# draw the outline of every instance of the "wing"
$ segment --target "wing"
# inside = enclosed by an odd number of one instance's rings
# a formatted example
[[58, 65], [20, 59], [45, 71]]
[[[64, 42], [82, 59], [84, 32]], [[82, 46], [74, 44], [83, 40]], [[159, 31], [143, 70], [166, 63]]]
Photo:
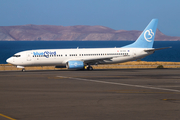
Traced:
[[104, 61], [113, 61], [111, 60], [115, 57], [103, 57], [105, 58], [101, 58], [87, 59], [83, 59], [82, 62], [83, 60], [85, 64], [92, 65], [96, 65], [101, 63], [101, 64], [106, 62]]
[[91, 65], [96, 65], [101, 63], [102, 64], [108, 61], [112, 61], [112, 59], [117, 57], [119, 56], [110, 56], [112, 57], [108, 57], [94, 58], [85, 58], [81, 59], [83, 58], [79, 59], [72, 59], [66, 60], [66, 62], [69, 61], [74, 61], [72, 60], [79, 61], [83, 61], [85, 65], [86, 64]]

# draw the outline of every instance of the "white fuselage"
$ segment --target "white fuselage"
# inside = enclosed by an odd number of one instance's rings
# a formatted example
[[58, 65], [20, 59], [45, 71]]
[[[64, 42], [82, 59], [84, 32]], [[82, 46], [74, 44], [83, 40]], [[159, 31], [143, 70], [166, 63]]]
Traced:
[[92, 65], [105, 64], [118, 63], [140, 59], [148, 55], [152, 54], [156, 50], [165, 49], [163, 48], [156, 49], [152, 48], [155, 36], [158, 20], [156, 19], [152, 19], [151, 21], [145, 29], [134, 43], [125, 46], [120, 48], [104, 48], [78, 49], [80, 48], [74, 49], [50, 49], [34, 50], [30, 50], [17, 53], [13, 56], [7, 59], [6, 62], [15, 65], [19, 68], [23, 68], [22, 71], [25, 71], [24, 67], [27, 66], [55, 66], [58, 68], [65, 67], [69, 69], [85, 69], [85, 66], [87, 66], [87, 70], [93, 70]]
[[30, 50], [17, 53], [14, 56], [7, 59], [7, 62], [17, 66], [62, 66], [66, 66], [66, 62], [74, 60], [79, 61], [83, 61], [85, 65], [89, 65], [106, 64], [117, 63], [129, 61], [139, 59], [144, 57], [153, 53], [154, 52], [146, 52], [143, 50], [148, 50], [148, 48], [100, 48], [82, 49], [76, 48], [78, 49], [50, 49], [34, 50]]
[[12, 57], [6, 60], [9, 63], [15, 65], [19, 68], [23, 68], [22, 70], [24, 71], [24, 67], [27, 66], [55, 66], [58, 68], [64, 67], [64, 66], [69, 69], [84, 69], [86, 65], [88, 70], [93, 70], [92, 66], [90, 65], [105, 64], [118, 63], [140, 59], [148, 55], [152, 54], [156, 50], [161, 50], [152, 48], [155, 36], [158, 20], [156, 19], [152, 19], [150, 23], [148, 25], [135, 42], [126, 46], [119, 48], [104, 48], [78, 49], [80, 48], [74, 49], [50, 49], [34, 50], [30, 50], [17, 53]]

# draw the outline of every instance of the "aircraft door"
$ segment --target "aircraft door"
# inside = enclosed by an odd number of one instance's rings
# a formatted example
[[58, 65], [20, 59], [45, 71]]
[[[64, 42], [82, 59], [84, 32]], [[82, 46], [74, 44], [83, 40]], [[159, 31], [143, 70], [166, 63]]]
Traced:
[[13, 62], [15, 62], [15, 57], [13, 57]]
[[27, 61], [31, 61], [31, 54], [29, 53], [27, 53]]
[[133, 53], [133, 57], [136, 58], [136, 50], [134, 48]]

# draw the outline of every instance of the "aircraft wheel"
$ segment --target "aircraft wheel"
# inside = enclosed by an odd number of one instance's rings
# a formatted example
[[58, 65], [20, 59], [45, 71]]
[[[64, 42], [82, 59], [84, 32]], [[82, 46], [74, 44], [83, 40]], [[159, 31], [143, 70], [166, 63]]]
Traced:
[[93, 67], [89, 66], [88, 65], [87, 70], [93, 70]]
[[22, 70], [22, 72], [25, 72], [26, 71], [24, 67]]
[[93, 70], [93, 67], [90, 66], [89, 70]]

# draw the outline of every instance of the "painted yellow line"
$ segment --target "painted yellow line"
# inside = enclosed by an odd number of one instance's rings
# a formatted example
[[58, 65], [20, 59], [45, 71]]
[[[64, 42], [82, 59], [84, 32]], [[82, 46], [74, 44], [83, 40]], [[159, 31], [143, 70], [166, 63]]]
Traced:
[[17, 120], [15, 119], [10, 117], [2, 114], [0, 112], [0, 116], [4, 117], [10, 120]]

